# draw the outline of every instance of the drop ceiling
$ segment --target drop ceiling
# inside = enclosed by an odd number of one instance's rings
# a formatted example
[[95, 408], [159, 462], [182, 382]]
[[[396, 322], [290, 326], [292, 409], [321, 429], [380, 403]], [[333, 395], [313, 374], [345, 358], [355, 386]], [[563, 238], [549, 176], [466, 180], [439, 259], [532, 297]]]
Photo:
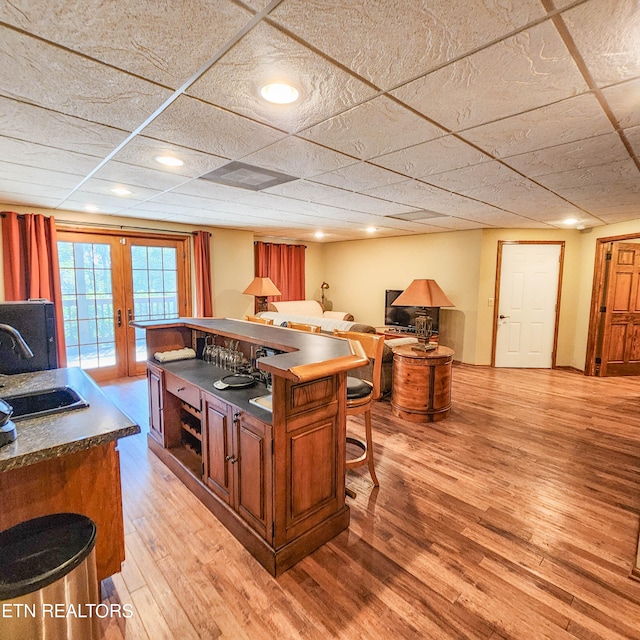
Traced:
[[[330, 241], [369, 237], [373, 226], [377, 237], [484, 228], [566, 229], [568, 217], [584, 228], [640, 218], [640, 2], [636, 0], [289, 0], [196, 0], [168, 3], [151, 0], [40, 0], [13, 0], [0, 5], [0, 203], [70, 211], [83, 211], [92, 204], [101, 214], [251, 230], [259, 235], [312, 241], [318, 230]], [[234, 161], [295, 179], [255, 191], [200, 179]], [[301, 92], [294, 105], [274, 106], [260, 98], [259, 87], [273, 80], [287, 80]], [[165, 167], [154, 161], [161, 154], [183, 159], [181, 167]], [[117, 197], [111, 189], [124, 188], [131, 193]]]

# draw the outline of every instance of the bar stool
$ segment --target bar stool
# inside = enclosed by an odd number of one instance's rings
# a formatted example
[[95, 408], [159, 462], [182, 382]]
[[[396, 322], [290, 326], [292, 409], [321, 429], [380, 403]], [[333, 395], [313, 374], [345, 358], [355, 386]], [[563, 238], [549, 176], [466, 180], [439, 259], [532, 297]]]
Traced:
[[321, 327], [317, 325], [287, 321], [287, 327], [293, 329], [309, 332], [316, 333], [320, 333]]
[[273, 325], [274, 323], [273, 319], [269, 318], [264, 318], [256, 316], [245, 316], [245, 320], [251, 322], [263, 324], [268, 325]]
[[[350, 470], [367, 464], [374, 486], [379, 486], [374, 467], [372, 434], [370, 409], [373, 402], [381, 398], [381, 383], [384, 336], [374, 334], [334, 330], [335, 336], [358, 341], [363, 349], [372, 366], [371, 381], [365, 380], [347, 375], [347, 405], [346, 412], [347, 416], [352, 416], [364, 414], [365, 428], [365, 435], [364, 440], [350, 436], [346, 438], [348, 444], [354, 445], [363, 452], [357, 457], [346, 460], [346, 468]], [[348, 496], [355, 497], [353, 490], [346, 489]]]

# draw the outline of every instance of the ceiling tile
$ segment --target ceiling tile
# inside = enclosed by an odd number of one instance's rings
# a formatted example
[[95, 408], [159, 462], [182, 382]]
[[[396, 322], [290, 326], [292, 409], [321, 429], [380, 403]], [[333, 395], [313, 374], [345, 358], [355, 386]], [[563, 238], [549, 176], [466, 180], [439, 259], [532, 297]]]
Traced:
[[580, 212], [575, 205], [528, 180], [523, 178], [518, 180], [513, 180], [500, 185], [496, 185], [465, 190], [465, 195], [511, 212], [526, 216], [532, 216], [536, 219], [536, 214], [549, 213], [556, 215], [576, 215]]
[[406, 180], [405, 176], [365, 162], [361, 162], [343, 168], [314, 177], [313, 181], [353, 191], [359, 191]]
[[120, 162], [110, 161], [97, 172], [94, 177], [103, 181], [138, 187], [144, 187], [158, 191], [163, 191], [174, 188], [188, 181], [189, 177], [170, 173], [170, 172], [142, 167], [138, 167]]
[[271, 193], [299, 200], [310, 201], [323, 202], [323, 200], [340, 194], [342, 190], [335, 187], [318, 183], [314, 181], [306, 180], [300, 180], [292, 181], [266, 189], [264, 193]]
[[625, 182], [640, 182], [640, 171], [631, 158], [623, 161], [605, 164], [601, 164], [575, 170], [544, 175], [537, 178], [539, 182], [553, 191], [560, 192], [565, 189], [571, 189], [580, 186]]
[[562, 16], [579, 51], [597, 85], [601, 87], [626, 80], [640, 77], [640, 12], [637, 0], [592, 0], [567, 11]]
[[[172, 174], [194, 178], [228, 163], [228, 159], [218, 156], [204, 153], [173, 144], [158, 141], [144, 136], [138, 135], [129, 142], [118, 153], [113, 156], [113, 160], [128, 164], [162, 171]], [[183, 166], [171, 167], [160, 164], [154, 159], [158, 156], [169, 156], [177, 158], [184, 162]]]
[[[256, 120], [292, 133], [321, 121], [337, 112], [347, 109], [373, 95], [375, 90], [321, 56], [266, 23], [260, 23], [246, 35], [206, 73], [187, 90], [188, 94]], [[259, 93], [261, 86], [276, 81], [285, 81], [297, 88], [300, 93], [299, 99], [291, 105], [273, 105], [264, 100]]]
[[[35, 187], [12, 182], [0, 183], [0, 201], [8, 205], [14, 204], [20, 206], [41, 207], [55, 209], [64, 197], [65, 190], [52, 189], [49, 187]], [[59, 217], [54, 214], [54, 217]]]
[[0, 94], [90, 121], [131, 131], [144, 122], [172, 94], [168, 90], [136, 77], [127, 74], [6, 28], [0, 28]]
[[0, 129], [13, 138], [71, 151], [75, 151], [100, 158], [109, 153], [126, 138], [127, 133], [121, 130], [90, 122], [35, 106], [26, 104], [0, 96]]
[[305, 2], [285, 0], [270, 14], [276, 21], [317, 48], [383, 89], [387, 89], [416, 76], [477, 47], [492, 41], [533, 20], [544, 16], [542, 5], [535, 0], [503, 0], [499, 3], [483, 0], [405, 0], [366, 2], [359, 0], [312, 0]]
[[405, 147], [437, 138], [445, 134], [445, 131], [386, 96], [380, 96], [325, 121], [301, 133], [303, 137], [360, 159], [365, 160], [401, 149]]
[[282, 138], [283, 134], [263, 125], [186, 96], [182, 96], [157, 117], [144, 131], [145, 136], [227, 158], [237, 160]]
[[584, 94], [576, 97], [467, 130], [459, 134], [465, 139], [477, 145], [498, 158], [502, 158], [531, 151], [549, 146], [550, 141], [555, 145], [613, 132], [613, 127], [597, 100], [592, 94]]
[[552, 23], [543, 23], [410, 83], [392, 92], [398, 98], [440, 124], [454, 131], [465, 129], [529, 110], [585, 92], [588, 88]]
[[428, 183], [446, 190], [461, 192], [470, 188], [489, 186], [503, 183], [507, 181], [519, 179], [519, 175], [511, 169], [496, 161], [487, 162], [459, 169], [422, 178]]
[[517, 170], [529, 176], [534, 177], [588, 167], [596, 165], [622, 161], [629, 158], [628, 153], [617, 133], [612, 133], [566, 144], [562, 144], [533, 152], [507, 158], [505, 162]]
[[209, 0], [189, 0], [187, 12], [183, 3], [166, 3], [153, 0], [120, 0], [116, 3], [91, 0], [72, 2], [65, 0], [48, 0], [44, 11], [41, 3], [30, 0], [13, 0], [0, 5], [0, 20], [16, 26], [43, 39], [52, 41], [93, 58], [175, 89], [196, 72], [247, 22], [252, 14], [227, 0], [217, 0], [215, 4], [215, 28], [212, 28], [212, 7]]
[[42, 168], [16, 164], [11, 162], [4, 161], [0, 161], [0, 179], [7, 181], [15, 180], [18, 183], [31, 184], [44, 187], [49, 186], [70, 190], [76, 187], [83, 177], [81, 174], [74, 174], [67, 171], [60, 171], [53, 168]]
[[640, 125], [640, 79], [636, 79], [603, 89], [603, 94], [621, 127], [626, 128], [632, 126]]
[[243, 162], [265, 168], [285, 173], [300, 178], [310, 178], [355, 163], [353, 159], [340, 153], [326, 149], [309, 141], [294, 137], [288, 137], [273, 144], [255, 153], [243, 157]]
[[96, 167], [100, 159], [94, 156], [79, 153], [7, 137], [0, 136], [0, 157], [15, 163], [16, 165], [46, 169], [57, 168], [63, 169], [63, 172], [82, 176], [91, 171]]
[[402, 150], [373, 159], [371, 162], [414, 178], [421, 178], [455, 169], [489, 161], [491, 157], [452, 135], [448, 135], [428, 142], [408, 147]]

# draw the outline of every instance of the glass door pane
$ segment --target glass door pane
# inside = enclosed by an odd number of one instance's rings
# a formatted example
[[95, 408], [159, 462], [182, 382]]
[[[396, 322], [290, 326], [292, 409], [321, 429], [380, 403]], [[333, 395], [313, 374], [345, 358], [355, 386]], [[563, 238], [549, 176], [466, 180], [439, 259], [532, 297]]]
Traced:
[[89, 238], [77, 241], [60, 233], [61, 239], [58, 244], [67, 362], [70, 367], [76, 366], [93, 371], [100, 370], [99, 378], [122, 375], [124, 365], [118, 361], [117, 345], [116, 302], [114, 296], [118, 289], [117, 284], [114, 291], [113, 264], [115, 247], [117, 257], [117, 246], [113, 246], [113, 239]]
[[[177, 271], [177, 247], [164, 247], [131, 245], [131, 266], [133, 301], [133, 312], [136, 320], [145, 320], [179, 318], [178, 276]], [[135, 328], [135, 355], [136, 362], [145, 362], [147, 358], [145, 335], [145, 330]]]
[[[125, 272], [130, 279], [125, 283], [127, 294], [127, 321], [136, 321], [173, 319], [190, 314], [187, 252], [188, 248], [188, 239], [182, 238], [170, 239], [130, 237], [128, 241], [128, 251], [125, 250]], [[139, 375], [145, 372], [147, 355], [145, 331], [134, 327], [128, 327], [128, 375]]]

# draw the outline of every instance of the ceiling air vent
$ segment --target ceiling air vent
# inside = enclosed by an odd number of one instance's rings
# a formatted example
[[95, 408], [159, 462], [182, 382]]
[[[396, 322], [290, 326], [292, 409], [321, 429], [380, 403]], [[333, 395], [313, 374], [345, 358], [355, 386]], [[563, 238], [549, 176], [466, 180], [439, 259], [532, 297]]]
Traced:
[[447, 217], [447, 214], [437, 212], [428, 210], [421, 210], [406, 213], [384, 216], [386, 217], [408, 221], [419, 221], [431, 219], [441, 217]]
[[299, 179], [293, 176], [235, 161], [200, 176], [200, 179], [229, 186], [257, 191], [293, 180]]

